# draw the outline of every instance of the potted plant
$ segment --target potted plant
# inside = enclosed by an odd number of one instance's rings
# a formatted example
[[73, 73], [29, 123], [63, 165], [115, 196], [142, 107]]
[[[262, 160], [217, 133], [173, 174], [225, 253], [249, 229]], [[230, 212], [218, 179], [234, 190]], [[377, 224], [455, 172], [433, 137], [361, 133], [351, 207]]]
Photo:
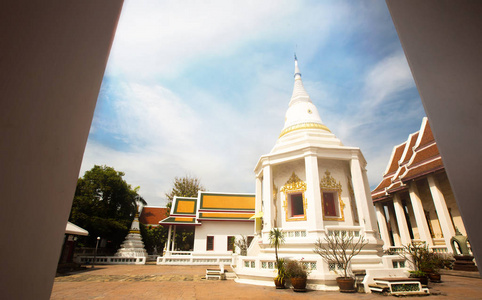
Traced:
[[426, 267], [428, 271], [428, 276], [431, 282], [440, 282], [441, 280], [441, 275], [439, 272], [440, 268], [443, 267], [444, 262], [443, 261], [443, 260], [438, 253], [433, 252], [429, 252], [427, 255]]
[[279, 259], [278, 254], [278, 250], [280, 246], [285, 242], [283, 232], [280, 228], [272, 228], [269, 234], [270, 245], [274, 247], [276, 260], [277, 276], [273, 279], [277, 289], [285, 288], [285, 267], [284, 269], [285, 264], [284, 259]]
[[409, 271], [411, 278], [415, 278], [420, 281], [420, 283], [424, 285], [428, 284], [428, 271], [429, 273], [428, 265], [429, 249], [425, 242], [421, 242], [417, 243], [413, 243], [408, 245], [402, 246], [404, 251], [399, 254], [410, 262], [414, 270]]
[[306, 292], [307, 276], [307, 271], [305, 267], [301, 261], [292, 260], [287, 262], [286, 267], [286, 275], [290, 280], [292, 285], [295, 292]]
[[336, 278], [337, 283], [341, 292], [356, 292], [355, 285], [355, 280], [349, 270], [351, 260], [358, 254], [359, 254], [367, 242], [361, 234], [355, 239], [355, 235], [345, 231], [339, 231], [328, 235], [324, 239], [324, 241], [318, 239], [315, 244], [315, 248], [313, 251], [321, 256], [326, 263], [331, 264], [335, 264], [335, 266], [343, 270], [342, 276]]

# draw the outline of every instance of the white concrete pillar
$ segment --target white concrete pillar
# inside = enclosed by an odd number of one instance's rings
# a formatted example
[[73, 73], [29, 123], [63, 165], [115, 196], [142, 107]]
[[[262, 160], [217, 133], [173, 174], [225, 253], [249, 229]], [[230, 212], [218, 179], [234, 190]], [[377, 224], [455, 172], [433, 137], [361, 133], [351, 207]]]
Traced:
[[173, 237], [172, 246], [172, 251], [175, 251], [175, 245], [176, 237], [176, 233], [177, 225], [174, 225]]
[[[397, 225], [396, 217], [393, 205], [389, 206], [387, 206], [387, 207], [389, 218], [390, 225], [392, 230], [392, 234], [393, 238], [394, 246], [401, 246], [402, 244], [399, 231], [398, 228], [398, 223]], [[392, 203], [393, 204], [393, 200]]]
[[309, 229], [322, 229], [323, 227], [322, 207], [321, 200], [320, 182], [318, 166], [318, 162], [316, 154], [310, 152], [305, 158], [305, 167], [307, 188], [305, 196], [307, 200], [306, 215], [307, 213], [307, 220], [309, 224]]
[[382, 239], [384, 243], [383, 245], [383, 249], [386, 250], [391, 246], [390, 241], [389, 233], [388, 232], [387, 221], [385, 216], [383, 204], [381, 203], [376, 203], [375, 206], [376, 210], [376, 214], [380, 230], [381, 238]]
[[[260, 175], [256, 177], [256, 182], [255, 201], [255, 211], [256, 213], [261, 212], [263, 211], [262, 202], [262, 184], [261, 173]], [[258, 231], [257, 228], [257, 224], [263, 219], [257, 218], [256, 217], [254, 224], [254, 231], [256, 235], [260, 233]]]
[[400, 236], [402, 245], [407, 245], [411, 244], [411, 240], [409, 232], [408, 225], [406, 220], [405, 213], [402, 202], [398, 194], [395, 194], [393, 200], [395, 213], [396, 215], [397, 223]]
[[353, 189], [359, 217], [360, 225], [364, 227], [366, 232], [373, 232], [375, 237], [378, 232], [376, 221], [376, 217], [370, 192], [370, 188], [366, 189], [366, 177], [366, 173], [363, 172], [358, 156], [354, 155], [351, 160], [350, 164], [352, 179]]
[[442, 231], [447, 249], [449, 253], [452, 253], [452, 249], [450, 245], [450, 240], [455, 234], [455, 230], [452, 224], [451, 218], [443, 195], [440, 189], [436, 180], [433, 175], [429, 175], [427, 178], [433, 200], [436, 211], [438, 218]]
[[433, 240], [429, 228], [423, 207], [422, 201], [419, 196], [418, 189], [414, 180], [409, 185], [409, 193], [413, 210], [417, 225], [420, 237], [420, 240], [424, 241], [431, 247], [433, 247]]
[[171, 245], [171, 235], [172, 225], [169, 225], [168, 235], [166, 251], [168, 253], [170, 253], [171, 249], [170, 247]]
[[267, 165], [263, 166], [263, 192], [262, 190], [263, 198], [263, 214], [264, 212], [263, 221], [263, 232], [269, 232], [273, 227], [273, 205], [272, 201], [273, 193], [273, 187], [272, 168], [268, 163]]

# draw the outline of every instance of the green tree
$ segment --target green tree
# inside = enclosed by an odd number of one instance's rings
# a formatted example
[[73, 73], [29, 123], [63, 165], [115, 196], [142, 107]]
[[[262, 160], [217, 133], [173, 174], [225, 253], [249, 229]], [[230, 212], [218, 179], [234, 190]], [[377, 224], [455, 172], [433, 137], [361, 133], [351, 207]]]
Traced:
[[165, 244], [167, 240], [168, 230], [167, 232], [166, 228], [160, 225], [155, 227], [151, 226], [152, 225], [146, 226], [140, 223], [140, 229], [145, 248], [149, 255], [153, 255], [157, 254], [161, 255]]
[[175, 196], [180, 197], [197, 197], [199, 190], [205, 190], [205, 187], [200, 183], [200, 179], [187, 175], [183, 177], [175, 177], [173, 182], [173, 186], [170, 192], [165, 194], [166, 198], [167, 198], [168, 202], [166, 206], [169, 212], [172, 205], [172, 202]]
[[80, 244], [90, 247], [95, 247], [97, 235], [108, 240], [107, 247], [114, 251], [118, 248], [127, 234], [136, 212], [137, 206], [136, 201], [147, 204], [137, 193], [139, 187], [133, 188], [122, 178], [125, 174], [117, 171], [113, 167], [96, 165], [90, 170], [85, 172], [84, 176], [78, 180], [69, 221], [89, 231], [89, 236], [79, 240]]

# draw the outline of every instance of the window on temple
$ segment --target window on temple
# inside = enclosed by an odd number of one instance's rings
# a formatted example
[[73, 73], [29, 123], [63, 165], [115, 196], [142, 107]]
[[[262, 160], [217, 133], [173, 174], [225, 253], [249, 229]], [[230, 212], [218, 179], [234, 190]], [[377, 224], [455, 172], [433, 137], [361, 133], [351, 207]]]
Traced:
[[344, 221], [344, 209], [345, 205], [341, 198], [342, 190], [342, 186], [340, 182], [334, 179], [331, 175], [330, 171], [327, 170], [324, 177], [320, 180], [321, 198], [321, 203], [323, 214], [323, 219], [330, 221]]
[[286, 221], [304, 221], [307, 219], [306, 214], [307, 205], [304, 193], [306, 190], [306, 183], [304, 182], [293, 172], [291, 176], [282, 188], [279, 191], [285, 195], [283, 205], [286, 215]]
[[323, 192], [323, 212], [325, 217], [337, 217], [339, 216], [337, 207], [338, 205], [338, 197], [337, 192]]
[[291, 193], [293, 194], [289, 194], [289, 205], [290, 217], [303, 217], [304, 215], [303, 198], [303, 194], [301, 193]]
[[228, 236], [227, 239], [227, 251], [234, 251], [235, 237], [233, 236]]
[[207, 240], [206, 249], [208, 251], [212, 251], [214, 247], [214, 236], [207, 236]]

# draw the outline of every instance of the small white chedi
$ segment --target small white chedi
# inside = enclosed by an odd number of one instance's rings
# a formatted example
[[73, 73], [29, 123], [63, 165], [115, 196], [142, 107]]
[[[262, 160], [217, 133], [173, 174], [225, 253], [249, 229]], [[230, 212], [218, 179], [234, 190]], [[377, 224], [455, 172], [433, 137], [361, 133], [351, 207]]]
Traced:
[[121, 257], [147, 257], [148, 255], [146, 250], [145, 250], [143, 241], [140, 233], [139, 222], [139, 214], [136, 210], [136, 214], [128, 234], [125, 239], [120, 248], [114, 256]]
[[303, 85], [297, 59], [295, 58], [294, 88], [285, 119], [285, 124], [274, 147], [269, 154], [261, 156], [255, 168], [256, 182], [255, 213], [255, 237], [248, 250], [247, 256], [238, 256], [235, 269], [239, 282], [272, 286], [275, 273], [275, 258], [274, 249], [269, 242], [269, 232], [274, 228], [280, 228], [284, 231], [285, 242], [278, 251], [280, 258], [301, 260], [310, 271], [308, 279], [308, 288], [322, 290], [338, 290], [335, 281], [340, 266], [323, 261], [321, 257], [313, 252], [315, 242], [319, 239], [323, 240], [328, 234], [346, 232], [355, 236], [361, 235], [369, 242], [351, 262], [351, 269], [363, 271], [389, 268], [387, 262], [382, 263], [382, 247], [383, 243], [380, 239], [366, 172], [366, 162], [359, 148], [344, 146], [323, 122], [317, 109], [311, 100]]

